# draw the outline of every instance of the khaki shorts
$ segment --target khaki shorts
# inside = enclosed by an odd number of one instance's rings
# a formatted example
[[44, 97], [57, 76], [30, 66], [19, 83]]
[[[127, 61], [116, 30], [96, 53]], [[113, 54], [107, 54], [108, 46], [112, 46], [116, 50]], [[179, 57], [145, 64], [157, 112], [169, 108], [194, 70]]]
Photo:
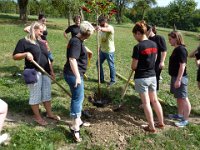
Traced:
[[152, 91], [156, 91], [157, 87], [157, 84], [156, 77], [151, 77], [147, 78], [143, 78], [135, 79], [135, 88], [136, 92], [140, 93], [140, 94], [151, 91], [154, 92]]

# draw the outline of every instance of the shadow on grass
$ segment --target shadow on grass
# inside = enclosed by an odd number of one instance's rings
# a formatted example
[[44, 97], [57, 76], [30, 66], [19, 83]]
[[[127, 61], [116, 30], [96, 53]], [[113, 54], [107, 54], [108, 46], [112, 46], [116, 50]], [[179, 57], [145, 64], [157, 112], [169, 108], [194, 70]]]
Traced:
[[9, 73], [14, 75], [16, 73], [20, 73], [23, 71], [21, 70], [20, 69], [18, 66], [3, 66], [5, 67], [0, 67], [0, 72]]
[[30, 105], [28, 103], [28, 99], [24, 98], [26, 97], [21, 97], [19, 100], [17, 96], [15, 97], [8, 96], [10, 97], [5, 96], [4, 97], [0, 97], [8, 104], [9, 110], [10, 111], [12, 111], [18, 113], [22, 113], [32, 115], [32, 111]]
[[15, 16], [7, 14], [0, 14], [0, 23], [3, 24], [9, 24], [24, 25], [26, 23], [32, 22], [37, 20], [35, 19], [30, 18], [28, 21], [23, 21], [19, 19], [19, 16]]

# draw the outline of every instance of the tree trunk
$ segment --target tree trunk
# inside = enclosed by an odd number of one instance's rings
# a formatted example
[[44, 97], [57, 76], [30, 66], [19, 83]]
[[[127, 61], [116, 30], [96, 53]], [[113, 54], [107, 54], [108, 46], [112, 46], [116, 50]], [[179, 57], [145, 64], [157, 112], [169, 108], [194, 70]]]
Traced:
[[68, 26], [72, 25], [71, 24], [70, 21], [71, 17], [71, 13], [69, 9], [68, 14]]
[[143, 7], [142, 16], [142, 20], [144, 20], [145, 16], [145, 9]]
[[26, 15], [27, 9], [25, 8], [20, 8], [20, 20], [26, 21], [27, 19], [27, 13]]
[[79, 9], [79, 13], [81, 17], [82, 21], [84, 21], [85, 20], [83, 12], [81, 6]]
[[18, 0], [19, 9], [20, 15], [20, 20], [26, 21], [28, 19], [27, 16], [27, 10], [28, 0]]
[[124, 11], [125, 0], [117, 0], [116, 4], [117, 6], [117, 11], [118, 11], [116, 15], [116, 20], [118, 24], [121, 24], [122, 23], [123, 9]]

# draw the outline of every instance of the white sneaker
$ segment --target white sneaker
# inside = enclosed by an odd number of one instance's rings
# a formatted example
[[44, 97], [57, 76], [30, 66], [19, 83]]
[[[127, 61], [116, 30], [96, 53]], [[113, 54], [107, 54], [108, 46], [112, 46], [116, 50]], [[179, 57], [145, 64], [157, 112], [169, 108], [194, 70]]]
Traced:
[[10, 135], [7, 133], [3, 133], [5, 134], [0, 135], [0, 144], [1, 144], [9, 140], [10, 139]]

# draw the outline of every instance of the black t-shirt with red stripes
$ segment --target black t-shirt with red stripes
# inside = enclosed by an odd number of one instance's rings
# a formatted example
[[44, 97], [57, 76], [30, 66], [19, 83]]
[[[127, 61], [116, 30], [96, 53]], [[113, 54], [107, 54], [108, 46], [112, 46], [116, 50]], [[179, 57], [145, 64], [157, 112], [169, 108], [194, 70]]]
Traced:
[[156, 43], [150, 40], [145, 40], [138, 43], [138, 44], [134, 46], [132, 58], [138, 60], [138, 64], [136, 70], [135, 69], [135, 74], [134, 78], [136, 79], [141, 78], [147, 78], [151, 77], [156, 76], [155, 69], [155, 63], [157, 55], [157, 47]]

